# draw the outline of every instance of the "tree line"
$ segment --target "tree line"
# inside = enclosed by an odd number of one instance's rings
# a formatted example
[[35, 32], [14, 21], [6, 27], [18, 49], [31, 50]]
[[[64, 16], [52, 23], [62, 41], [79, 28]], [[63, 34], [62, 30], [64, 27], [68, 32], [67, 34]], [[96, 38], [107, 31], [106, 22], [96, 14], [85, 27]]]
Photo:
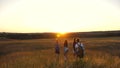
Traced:
[[[13, 33], [1, 32], [0, 34], [0, 38], [14, 39], [22, 39], [20, 40], [25, 39], [38, 39], [51, 38], [56, 38], [57, 33]], [[83, 38], [87, 38], [100, 37], [115, 37], [116, 35], [116, 37], [120, 36], [120, 31], [98, 31], [96, 32], [72, 32], [68, 33], [64, 36], [62, 37], [71, 38], [78, 37]]]

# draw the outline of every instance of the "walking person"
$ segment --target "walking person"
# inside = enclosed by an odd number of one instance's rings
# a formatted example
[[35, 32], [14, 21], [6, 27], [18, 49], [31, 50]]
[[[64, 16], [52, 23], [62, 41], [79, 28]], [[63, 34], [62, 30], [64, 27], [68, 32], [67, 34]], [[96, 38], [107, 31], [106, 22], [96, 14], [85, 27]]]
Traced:
[[84, 56], [85, 49], [83, 44], [81, 43], [79, 39], [77, 39], [77, 42], [75, 46], [76, 54], [78, 58], [83, 58]]
[[76, 38], [74, 38], [73, 45], [73, 55], [76, 56], [75, 46], [76, 44]]
[[66, 39], [64, 42], [64, 56], [66, 62], [68, 59], [68, 41]]
[[56, 60], [57, 61], [58, 60], [59, 62], [59, 58], [60, 50], [60, 46], [58, 40], [56, 40], [55, 48]]

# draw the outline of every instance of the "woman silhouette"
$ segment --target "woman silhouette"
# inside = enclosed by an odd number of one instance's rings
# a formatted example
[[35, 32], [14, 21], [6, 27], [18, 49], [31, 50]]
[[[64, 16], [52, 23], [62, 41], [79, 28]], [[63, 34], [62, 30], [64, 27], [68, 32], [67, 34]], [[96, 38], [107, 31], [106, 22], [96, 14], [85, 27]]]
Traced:
[[68, 58], [67, 56], [68, 50], [68, 43], [66, 39], [64, 42], [64, 54], [65, 62]]

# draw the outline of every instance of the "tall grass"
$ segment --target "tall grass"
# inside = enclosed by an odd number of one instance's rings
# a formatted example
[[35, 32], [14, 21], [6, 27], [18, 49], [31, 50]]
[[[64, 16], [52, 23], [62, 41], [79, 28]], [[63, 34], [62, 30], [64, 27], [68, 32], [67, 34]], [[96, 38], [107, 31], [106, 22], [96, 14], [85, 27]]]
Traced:
[[[62, 63], [61, 65], [60, 62], [55, 63], [57, 62], [49, 62], [47, 66], [47, 68], [120, 68], [120, 59], [117, 57], [113, 57], [106, 55], [105, 55], [101, 57], [97, 56], [99, 57], [96, 56], [96, 58], [91, 56], [90, 58], [90, 56], [86, 56], [82, 59], [79, 59], [79, 60], [75, 58], [72, 58], [76, 60], [74, 60]], [[46, 67], [46, 66], [47, 65], [43, 66]], [[62, 61], [64, 61], [63, 59]]]
[[31, 40], [24, 40], [18, 41], [20, 40], [4, 41], [0, 42], [0, 68], [120, 68], [120, 56], [119, 58], [120, 52], [120, 39], [117, 37], [109, 38], [83, 38], [81, 39], [83, 43], [85, 46], [85, 56], [84, 58], [79, 60], [74, 57], [73, 55], [72, 48], [72, 43], [73, 39], [68, 39], [69, 43], [68, 61], [65, 62], [64, 60], [63, 51], [63, 43], [64, 39], [60, 39], [61, 50], [59, 58], [59, 61], [57, 58], [54, 52], [54, 47], [55, 39], [49, 39]]

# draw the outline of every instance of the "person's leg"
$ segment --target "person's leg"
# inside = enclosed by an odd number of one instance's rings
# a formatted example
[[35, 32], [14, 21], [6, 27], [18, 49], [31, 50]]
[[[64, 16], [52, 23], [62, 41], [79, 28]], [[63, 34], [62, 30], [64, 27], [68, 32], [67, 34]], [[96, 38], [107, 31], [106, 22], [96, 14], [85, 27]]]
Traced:
[[58, 63], [59, 61], [59, 54], [57, 55], [58, 57]]
[[66, 60], [68, 60], [68, 52], [66, 52]]
[[76, 56], [75, 51], [74, 49], [73, 51], [73, 56], [75, 57]]
[[59, 53], [57, 53], [56, 56], [56, 61], [59, 61]]
[[66, 54], [64, 54], [64, 59], [66, 62], [67, 59]]

